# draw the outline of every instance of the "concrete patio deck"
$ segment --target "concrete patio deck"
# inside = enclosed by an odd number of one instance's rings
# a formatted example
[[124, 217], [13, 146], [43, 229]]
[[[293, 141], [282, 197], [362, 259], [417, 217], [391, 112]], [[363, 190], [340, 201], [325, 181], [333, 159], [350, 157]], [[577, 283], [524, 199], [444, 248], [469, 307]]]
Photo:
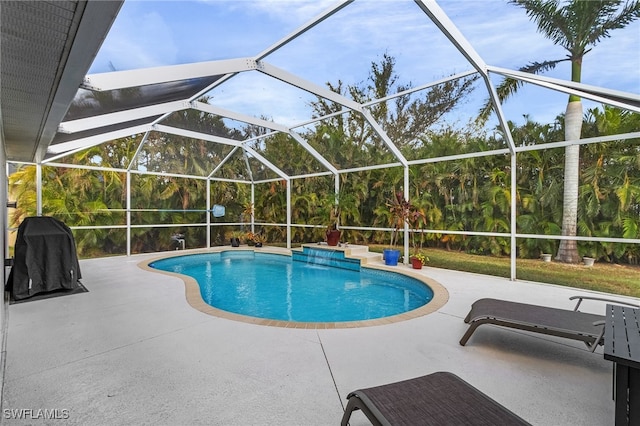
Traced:
[[[464, 348], [457, 343], [467, 327], [463, 322], [472, 302], [486, 296], [571, 309], [569, 296], [593, 292], [529, 282], [514, 282], [498, 278], [426, 267], [421, 272], [445, 286], [450, 300], [434, 314], [386, 325], [360, 328], [313, 330], [263, 326], [214, 317], [193, 309], [185, 300], [185, 287], [181, 279], [143, 270], [137, 264], [158, 254], [81, 260], [82, 281], [90, 292], [9, 306], [2, 422], [11, 425], [338, 425], [342, 416], [346, 396], [351, 390], [402, 380], [439, 371], [453, 372], [534, 425], [613, 425], [612, 363], [603, 359], [601, 347], [591, 354], [582, 343], [491, 326], [481, 326]], [[33, 417], [43, 410], [58, 410], [58, 420], [14, 418], [21, 413]], [[602, 314], [603, 304], [586, 301], [580, 310]], [[353, 426], [370, 424], [360, 412], [351, 417]], [[615, 296], [621, 300], [639, 301]]]

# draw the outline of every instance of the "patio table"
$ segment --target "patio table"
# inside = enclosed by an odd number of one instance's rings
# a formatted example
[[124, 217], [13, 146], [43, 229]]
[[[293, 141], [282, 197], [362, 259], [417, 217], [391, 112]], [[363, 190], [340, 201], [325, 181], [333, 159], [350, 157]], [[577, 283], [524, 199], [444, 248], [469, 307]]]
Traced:
[[604, 358], [614, 362], [614, 389], [615, 411], [615, 426], [640, 424], [640, 309], [607, 304], [606, 308]]

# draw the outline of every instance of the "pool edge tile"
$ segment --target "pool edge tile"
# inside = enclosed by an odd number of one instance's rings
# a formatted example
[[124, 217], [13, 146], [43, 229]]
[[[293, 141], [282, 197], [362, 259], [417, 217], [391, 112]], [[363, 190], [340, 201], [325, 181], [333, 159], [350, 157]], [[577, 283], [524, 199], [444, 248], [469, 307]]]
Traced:
[[[199, 286], [195, 279], [184, 275], [152, 268], [150, 264], [161, 259], [185, 255], [181, 253], [167, 252], [164, 256], [160, 256], [147, 260], [138, 263], [138, 267], [149, 272], [164, 274], [182, 279], [185, 286], [185, 299], [192, 308], [210, 316], [262, 326], [303, 329], [340, 329], [366, 327], [386, 325], [418, 318], [436, 312], [448, 302], [449, 296], [448, 292], [442, 284], [427, 276], [425, 272], [419, 272], [415, 270], [396, 266], [388, 267], [383, 264], [372, 262], [362, 266], [368, 268], [398, 273], [419, 280], [432, 289], [433, 297], [427, 304], [410, 311], [387, 317], [368, 320], [339, 322], [298, 322], [267, 319], [248, 316], [221, 310], [208, 304], [202, 299]], [[238, 249], [223, 246], [190, 251], [190, 254], [215, 253]], [[268, 248], [263, 248], [257, 252], [291, 255], [291, 250], [276, 248], [272, 250]], [[251, 251], [251, 248], [240, 247], [240, 249]]]

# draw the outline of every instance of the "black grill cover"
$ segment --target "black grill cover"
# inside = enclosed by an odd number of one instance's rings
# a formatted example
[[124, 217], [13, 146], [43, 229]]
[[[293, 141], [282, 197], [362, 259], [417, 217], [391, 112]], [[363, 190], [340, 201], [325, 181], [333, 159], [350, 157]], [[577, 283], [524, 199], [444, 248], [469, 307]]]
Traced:
[[10, 291], [15, 300], [27, 298], [39, 293], [63, 289], [74, 289], [78, 287], [78, 280], [81, 276], [74, 238], [70, 229], [63, 222], [51, 217], [26, 217], [19, 227], [15, 247], [15, 254], [14, 261], [5, 290]]

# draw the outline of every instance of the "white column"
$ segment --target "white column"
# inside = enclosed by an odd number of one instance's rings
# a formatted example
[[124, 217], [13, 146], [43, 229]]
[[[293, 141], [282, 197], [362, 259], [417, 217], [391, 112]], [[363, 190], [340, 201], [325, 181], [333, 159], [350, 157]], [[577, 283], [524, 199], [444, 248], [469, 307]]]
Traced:
[[126, 233], [127, 256], [131, 256], [131, 174], [130, 170], [127, 170], [126, 175], [126, 226], [127, 224]]

